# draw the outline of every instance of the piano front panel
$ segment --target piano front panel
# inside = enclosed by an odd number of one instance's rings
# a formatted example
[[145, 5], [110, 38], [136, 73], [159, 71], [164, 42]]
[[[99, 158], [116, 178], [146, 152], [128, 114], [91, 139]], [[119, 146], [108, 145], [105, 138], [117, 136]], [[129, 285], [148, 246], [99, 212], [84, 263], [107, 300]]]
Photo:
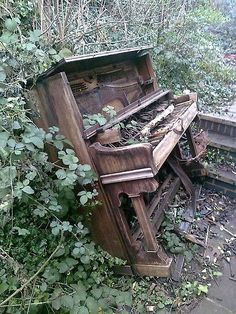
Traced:
[[82, 115], [87, 114], [92, 114], [101, 113], [103, 108], [107, 106], [113, 106], [116, 111], [118, 112], [131, 103], [137, 100], [156, 89], [157, 87], [156, 79], [149, 60], [151, 58], [147, 55], [133, 60], [128, 60], [120, 63], [116, 63], [91, 69], [78, 73], [79, 72], [74, 72], [67, 75], [70, 85], [79, 109]]

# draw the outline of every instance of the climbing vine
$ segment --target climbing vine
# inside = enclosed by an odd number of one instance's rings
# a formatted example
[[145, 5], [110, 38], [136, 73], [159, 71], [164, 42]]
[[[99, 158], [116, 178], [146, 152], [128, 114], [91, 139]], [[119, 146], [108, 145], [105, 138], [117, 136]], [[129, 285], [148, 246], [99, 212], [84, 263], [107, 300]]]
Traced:
[[[17, 6], [11, 1], [12, 5], [4, 7], [1, 16], [0, 53], [1, 57], [0, 74], [0, 199], [0, 313], [42, 313], [58, 311], [62, 313], [109, 313], [116, 307], [131, 303], [131, 296], [129, 292], [116, 290], [110, 277], [112, 265], [121, 263], [118, 259], [112, 258], [93, 243], [81, 217], [78, 213], [78, 208], [83, 206], [89, 215], [97, 204], [96, 199], [97, 192], [95, 187], [96, 177], [89, 165], [81, 164], [69, 142], [56, 127], [51, 127], [48, 132], [36, 127], [29, 117], [30, 110], [26, 109], [28, 100], [26, 82], [33, 83], [36, 77], [57, 60], [71, 53], [69, 49], [54, 47], [46, 42], [40, 30], [31, 28], [30, 19], [34, 16], [33, 3], [29, 1], [23, 1]], [[52, 160], [47, 152], [54, 149], [57, 157]]]

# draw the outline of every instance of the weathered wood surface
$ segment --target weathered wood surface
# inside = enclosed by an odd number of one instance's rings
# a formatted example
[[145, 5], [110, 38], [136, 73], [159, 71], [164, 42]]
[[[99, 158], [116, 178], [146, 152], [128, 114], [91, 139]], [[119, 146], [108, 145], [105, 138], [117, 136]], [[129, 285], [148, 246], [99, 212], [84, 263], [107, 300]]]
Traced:
[[[67, 79], [65, 73], [59, 73], [41, 82], [37, 86], [37, 94], [38, 99], [37, 104], [40, 115], [40, 119], [36, 119], [35, 123], [46, 130], [51, 126], [58, 126], [61, 134], [63, 134], [73, 145], [76, 153], [81, 163], [89, 164], [94, 168], [93, 163], [87, 150], [87, 147], [83, 139], [82, 134], [83, 129], [81, 116], [71, 90]], [[121, 258], [129, 259], [127, 253], [121, 234], [113, 213], [111, 204], [109, 202], [101, 184], [99, 181], [97, 186], [100, 200], [103, 205], [99, 207], [93, 212], [92, 223], [92, 232], [94, 240], [110, 253]], [[109, 235], [109, 239], [106, 233], [104, 233], [104, 225], [106, 225], [106, 231]]]
[[[134, 170], [140, 169], [151, 168], [154, 173], [155, 171], [155, 166], [153, 162], [152, 153], [152, 145], [148, 143], [143, 143], [127, 146], [115, 148], [104, 147], [98, 143], [94, 143], [94, 144], [90, 146], [90, 151], [93, 159], [96, 165], [96, 169], [100, 175], [108, 175], [113, 173], [117, 173]], [[128, 182], [128, 176], [127, 179]]]
[[146, 250], [150, 252], [157, 252], [159, 248], [159, 247], [155, 238], [155, 235], [150, 221], [147, 213], [145, 204], [143, 198], [143, 196], [139, 195], [133, 195], [135, 196], [131, 196], [132, 203], [136, 213], [139, 223], [139, 224], [144, 236], [144, 240], [146, 244]]
[[185, 131], [187, 137], [190, 149], [190, 150], [192, 157], [196, 157], [198, 153], [197, 154], [197, 149], [193, 136], [191, 128], [191, 126], [190, 126], [186, 129], [186, 133]]
[[183, 169], [180, 165], [177, 159], [175, 159], [171, 157], [169, 157], [167, 161], [170, 166], [175, 173], [177, 174], [180, 179], [186, 190], [190, 196], [194, 195], [195, 192], [194, 187], [192, 182], [187, 175]]
[[[166, 187], [169, 183], [170, 181], [173, 177], [170, 173], [162, 184], [158, 189], [157, 192], [154, 196], [147, 209], [147, 213], [150, 220], [151, 216], [157, 208], [161, 199], [162, 195]], [[132, 231], [133, 233], [133, 237], [136, 241], [141, 234], [141, 231], [140, 226], [136, 226]]]
[[167, 133], [161, 141], [155, 148], [153, 152], [153, 156], [154, 162], [157, 168], [157, 170], [159, 170], [171, 152], [172, 150], [178, 142], [180, 138], [185, 131], [196, 116], [197, 114], [197, 107], [196, 103], [193, 103], [183, 114], [176, 122], [173, 127], [172, 130]]
[[114, 208], [117, 208], [121, 206], [121, 202], [120, 197], [123, 193], [131, 197], [134, 195], [138, 195], [144, 193], [151, 193], [156, 191], [159, 185], [157, 181], [153, 178], [149, 178], [151, 179], [142, 179], [134, 181], [128, 181], [119, 183], [109, 184], [104, 187], [107, 192], [110, 196], [111, 203], [112, 203]]
[[101, 133], [98, 133], [96, 137], [95, 141], [100, 143], [101, 145], [115, 143], [121, 141], [121, 134], [119, 129], [117, 128], [110, 128], [112, 129], [108, 129]]
[[40, 102], [40, 125], [45, 129], [51, 126], [58, 126], [60, 129], [60, 133], [70, 140], [81, 163], [86, 163], [90, 164], [91, 160], [82, 136], [83, 129], [82, 118], [80, 113], [77, 108], [77, 105], [71, 90], [65, 73], [59, 73], [45, 80], [37, 85], [37, 91], [39, 96]]
[[[111, 128], [116, 124], [128, 118], [151, 105], [167, 101], [169, 106], [173, 97], [170, 91], [163, 91], [159, 89], [150, 56], [146, 54], [129, 60], [117, 60], [112, 57], [115, 63], [109, 63], [104, 59], [100, 65], [91, 68], [88, 59], [81, 72], [78, 62], [75, 68], [72, 61], [66, 67], [69, 73], [59, 73], [47, 79], [43, 78], [37, 85], [37, 90], [41, 120], [38, 120], [38, 124], [45, 129], [54, 125], [60, 127], [60, 132], [70, 140], [81, 163], [88, 163], [96, 170], [99, 175], [97, 186], [101, 203], [92, 214], [92, 233], [96, 242], [113, 255], [128, 260], [136, 272], [142, 275], [170, 276], [171, 260], [165, 253], [155, 238], [155, 234], [161, 223], [164, 216], [164, 210], [175, 194], [180, 184], [180, 179], [176, 178], [171, 184], [172, 175], [168, 176], [163, 186], [149, 205], [145, 194], [156, 192], [159, 186], [156, 175], [196, 115], [196, 103], [186, 108], [181, 117], [174, 117], [171, 128], [165, 128], [165, 135], [156, 147], [149, 143], [143, 143], [115, 148], [108, 148], [101, 145], [120, 142], [120, 132]], [[107, 105], [113, 105], [118, 115], [111, 121], [101, 127], [97, 125], [84, 131], [82, 113], [92, 114], [99, 112]], [[125, 208], [121, 207], [121, 194], [127, 194], [122, 199], [130, 198], [127, 203], [132, 202], [131, 209], [135, 211], [139, 224], [139, 228], [134, 235], [131, 231], [129, 217], [130, 212], [126, 213]], [[187, 102], [196, 101], [196, 95], [189, 95], [183, 99]], [[164, 198], [162, 198], [162, 191], [170, 182], [170, 187]], [[175, 102], [180, 110], [183, 104], [178, 98]], [[158, 124], [158, 118], [149, 125], [150, 129]], [[144, 241], [137, 239], [142, 233]], [[165, 113], [161, 118], [169, 116]], [[101, 144], [93, 142], [98, 140]]]
[[[152, 225], [154, 229], [153, 229], [155, 233], [157, 232], [164, 218], [164, 212], [168, 207], [168, 206], [172, 201], [180, 186], [180, 181], [178, 177], [173, 180], [173, 181], [170, 185], [169, 189], [168, 190], [160, 204], [158, 203], [160, 202], [156, 202], [156, 207], [152, 209], [154, 213], [153, 217], [152, 218]], [[142, 232], [142, 231], [139, 225], [135, 230], [133, 234], [134, 239], [136, 239], [136, 240], [141, 236]], [[151, 216], [151, 206], [150, 206], [148, 210], [149, 212], [149, 217]]]
[[169, 91], [164, 91], [158, 90], [149, 94], [130, 104], [123, 109], [118, 112], [117, 116], [103, 126], [96, 125], [84, 131], [84, 136], [85, 138], [89, 138], [96, 134], [98, 132], [102, 130], [104, 131], [105, 130], [111, 127], [128, 118], [139, 111], [145, 108], [151, 104], [165, 96], [168, 97]]

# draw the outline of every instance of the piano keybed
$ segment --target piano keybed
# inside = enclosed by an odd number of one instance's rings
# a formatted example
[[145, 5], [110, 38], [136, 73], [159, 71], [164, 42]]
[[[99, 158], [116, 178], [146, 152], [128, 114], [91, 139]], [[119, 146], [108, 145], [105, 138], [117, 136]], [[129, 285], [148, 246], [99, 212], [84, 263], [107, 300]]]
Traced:
[[116, 142], [112, 143], [105, 144], [105, 146], [113, 148], [140, 143], [149, 143], [155, 146], [159, 144], [167, 132], [168, 133], [172, 128], [174, 124], [180, 118], [193, 102], [194, 101], [191, 101], [175, 105], [173, 112], [164, 119], [156, 126], [152, 129], [148, 137], [143, 137], [141, 132], [145, 126], [159, 114], [160, 114], [168, 107], [168, 103], [155, 103], [148, 107], [142, 110], [114, 127], [115, 128], [119, 128], [120, 132], [120, 140]]

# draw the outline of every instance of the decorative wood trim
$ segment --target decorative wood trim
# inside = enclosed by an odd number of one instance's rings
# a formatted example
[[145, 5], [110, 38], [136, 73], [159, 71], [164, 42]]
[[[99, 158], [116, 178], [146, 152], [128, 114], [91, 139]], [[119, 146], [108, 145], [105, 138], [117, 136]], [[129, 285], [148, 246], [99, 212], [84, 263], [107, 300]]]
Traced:
[[154, 176], [153, 172], [151, 168], [142, 168], [144, 169], [139, 169], [135, 170], [127, 171], [116, 173], [109, 174], [100, 176], [100, 178], [102, 182], [102, 184], [107, 184], [123, 182], [137, 180], [142, 179], [153, 178]]
[[133, 269], [135, 273], [141, 276], [145, 276], [164, 277], [170, 277], [172, 272], [172, 265], [173, 259], [171, 258], [167, 258], [169, 259], [165, 262], [167, 263], [155, 264], [157, 265], [149, 263], [145, 264], [146, 263], [141, 264], [137, 263], [138, 264], [133, 265]]

